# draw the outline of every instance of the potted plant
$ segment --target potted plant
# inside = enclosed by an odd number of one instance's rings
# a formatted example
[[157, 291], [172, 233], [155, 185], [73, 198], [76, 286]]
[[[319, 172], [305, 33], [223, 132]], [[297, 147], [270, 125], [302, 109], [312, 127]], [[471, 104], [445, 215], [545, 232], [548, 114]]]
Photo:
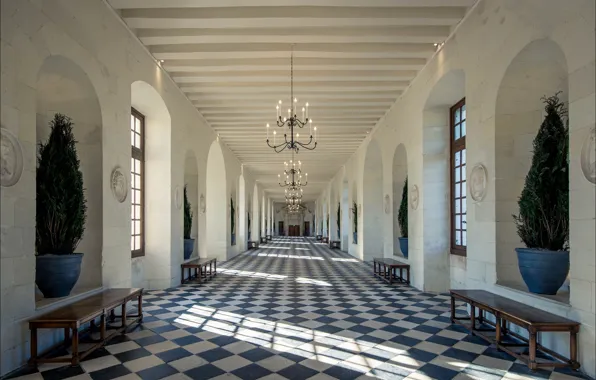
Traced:
[[36, 182], [36, 283], [45, 298], [67, 297], [79, 278], [83, 253], [76, 253], [75, 251], [84, 234], [87, 208], [83, 185], [83, 177], [76, 149], [76, 142], [73, 132], [73, 124], [70, 117], [57, 113], [50, 123], [51, 132], [46, 143], [39, 143]]
[[524, 188], [518, 201], [519, 215], [513, 216], [517, 227], [517, 232], [526, 247], [516, 249], [520, 273], [530, 292], [540, 294], [554, 295], [565, 281], [569, 271], [569, 252], [568, 248], [569, 232], [569, 213], [568, 129], [563, 120], [568, 112], [557, 95], [542, 99], [545, 104], [546, 115], [533, 143], [533, 155], [531, 168], [526, 176]]
[[338, 201], [337, 214], [337, 239], [340, 240], [340, 225], [341, 213], [340, 204]]
[[248, 241], [252, 240], [251, 239], [251, 221], [250, 212], [247, 212], [247, 221], [248, 237]]
[[191, 238], [191, 232], [193, 216], [190, 203], [188, 200], [187, 192], [187, 188], [185, 184], [184, 191], [184, 260], [188, 260], [192, 254], [194, 250], [194, 246], [195, 240]]
[[235, 233], [235, 210], [234, 205], [233, 198], [230, 198], [230, 203], [231, 211], [230, 215], [231, 219], [231, 245], [235, 245], [236, 244]]
[[400, 228], [401, 236], [398, 238], [399, 242], [400, 249], [404, 257], [408, 259], [408, 181], [406, 176], [402, 192], [402, 197], [400, 205], [398, 212], [398, 223]]
[[352, 208], [354, 223], [353, 242], [355, 244], [359, 243], [358, 242], [357, 235], [358, 237], [357, 231], [358, 233], [358, 211], [356, 202], [353, 202], [353, 210]]

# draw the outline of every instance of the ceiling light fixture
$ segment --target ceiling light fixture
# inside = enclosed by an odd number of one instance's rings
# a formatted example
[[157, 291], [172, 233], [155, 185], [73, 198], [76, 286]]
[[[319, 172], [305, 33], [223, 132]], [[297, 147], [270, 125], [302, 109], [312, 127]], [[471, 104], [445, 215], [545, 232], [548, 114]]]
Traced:
[[[307, 101], [302, 109], [302, 119], [298, 118], [297, 113], [298, 99], [294, 97], [293, 80], [293, 55], [294, 45], [292, 45], [291, 59], [290, 106], [287, 117], [282, 117], [282, 102], [280, 99], [276, 107], [276, 126], [289, 128], [289, 133], [284, 133], [283, 141], [277, 145], [276, 139], [277, 131], [273, 130], [273, 146], [270, 142], [269, 137], [270, 124], [266, 124], [267, 136], [266, 142], [269, 147], [274, 149], [277, 154], [286, 149], [290, 149], [297, 153], [301, 147], [308, 150], [314, 150], [317, 145], [317, 127], [312, 125], [312, 119], [308, 118], [309, 104]], [[310, 133], [308, 142], [302, 142], [298, 141], [299, 134], [294, 135], [294, 128], [304, 128], [307, 124], [309, 127]], [[313, 134], [314, 127], [314, 136]]]
[[282, 175], [278, 174], [278, 182], [279, 186], [283, 187], [287, 187], [287, 190], [294, 192], [302, 191], [302, 187], [308, 185], [308, 173], [305, 174], [305, 182], [302, 184], [301, 161], [298, 161], [298, 168], [296, 168], [296, 162], [291, 159], [288, 166], [288, 162], [284, 162], [285, 167], [284, 172], [285, 177], [283, 183], [281, 181], [281, 176]]

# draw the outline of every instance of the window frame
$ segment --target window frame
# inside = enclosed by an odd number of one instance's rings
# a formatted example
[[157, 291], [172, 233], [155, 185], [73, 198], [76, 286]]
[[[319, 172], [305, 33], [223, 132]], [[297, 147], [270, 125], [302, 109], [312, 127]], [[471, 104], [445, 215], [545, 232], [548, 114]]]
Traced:
[[[140, 134], [141, 138], [141, 149], [137, 148], [131, 143], [131, 159], [138, 159], [141, 164], [141, 172], [140, 176], [141, 180], [141, 186], [140, 193], [141, 199], [139, 203], [140, 207], [140, 248], [136, 250], [131, 249], [131, 257], [133, 258], [145, 256], [145, 214], [144, 210], [145, 200], [145, 162], [144, 158], [145, 142], [145, 116], [133, 107], [131, 107], [131, 115], [137, 119], [139, 119], [141, 123], [141, 130]], [[131, 193], [134, 191], [132, 177], [132, 167], [131, 170]], [[134, 207], [132, 203], [132, 195], [131, 198], [131, 208]], [[131, 217], [131, 224], [133, 223], [133, 219]], [[131, 230], [131, 232], [131, 238], [133, 235]]]
[[[466, 98], [464, 97], [450, 108], [449, 113], [450, 143], [449, 141], [450, 151], [450, 204], [450, 254], [467, 257], [467, 245], [456, 245], [456, 227], [455, 223], [456, 215], [467, 215], [467, 206], [465, 213], [456, 214], [454, 206], [454, 202], [456, 198], [454, 190], [456, 184], [454, 174], [456, 168], [455, 159], [455, 153], [466, 150], [467, 122], [466, 123], [466, 135], [462, 136], [456, 140], [455, 137], [455, 127], [468, 119], [466, 111], [466, 118], [460, 118], [459, 122], [455, 124], [455, 111], [466, 105]], [[462, 183], [467, 187], [467, 178], [461, 177], [458, 183]], [[465, 197], [458, 197], [457, 199], [461, 199], [462, 204], [467, 201], [467, 191]], [[460, 166], [465, 166], [467, 169], [467, 159], [465, 163], [460, 163]], [[467, 234], [467, 222], [466, 224], [466, 236]]]

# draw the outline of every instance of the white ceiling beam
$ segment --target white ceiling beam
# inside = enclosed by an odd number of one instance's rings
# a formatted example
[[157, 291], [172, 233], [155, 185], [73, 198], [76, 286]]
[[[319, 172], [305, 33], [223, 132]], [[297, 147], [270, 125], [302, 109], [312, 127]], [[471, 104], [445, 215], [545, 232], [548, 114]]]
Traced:
[[[319, 101], [323, 104], [326, 102], [334, 102], [346, 100], [375, 102], [373, 101], [395, 101], [395, 98], [401, 94], [401, 90], [396, 91], [391, 90], [364, 91], [356, 93], [344, 93], [340, 91], [331, 91], [309, 92], [309, 89], [300, 90], [299, 99], [309, 99], [314, 108]], [[277, 100], [282, 99], [284, 102], [289, 101], [289, 94], [287, 90], [286, 91], [278, 90], [263, 92], [262, 90], [249, 95], [230, 93], [219, 93], [215, 94], [188, 90], [186, 94], [190, 100], [201, 102], [228, 101], [233, 105], [235, 101], [254, 100], [263, 100], [268, 101], [275, 107]]]

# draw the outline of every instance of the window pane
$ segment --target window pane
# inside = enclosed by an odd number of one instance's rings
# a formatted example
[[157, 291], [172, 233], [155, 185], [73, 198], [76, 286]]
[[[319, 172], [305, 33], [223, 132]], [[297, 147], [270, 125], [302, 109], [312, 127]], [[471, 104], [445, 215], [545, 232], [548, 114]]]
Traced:
[[139, 218], [141, 214], [141, 210], [140, 206], [134, 206], [135, 211], [135, 215], [138, 219]]
[[455, 228], [458, 229], [462, 229], [461, 222], [461, 217], [460, 215], [456, 215], [455, 218]]
[[136, 119], [135, 132], [139, 133], [140, 135], [141, 131], [141, 123], [140, 119]]
[[461, 155], [462, 159], [462, 164], [466, 164], [467, 160], [466, 162], [466, 150], [465, 148], [461, 151], [462, 157]]
[[455, 166], [460, 166], [461, 164], [461, 152], [459, 151], [455, 153]]
[[460, 115], [460, 109], [456, 109], [454, 112], [454, 124], [458, 124], [460, 121], [461, 120]]
[[462, 197], [466, 197], [466, 190], [467, 192], [466, 185], [466, 181], [463, 181], [461, 185], [461, 191]]
[[132, 222], [131, 225], [131, 235], [134, 235], [134, 222]]
[[461, 180], [460, 175], [461, 171], [460, 169], [462, 168], [457, 167], [459, 168], [455, 168], [455, 178], [454, 176], [455, 182], [460, 182]]
[[459, 124], [454, 127], [454, 140], [458, 140], [461, 136], [461, 129]]
[[131, 132], [131, 145], [134, 146], [134, 142], [135, 134], [132, 130]]
[[135, 241], [135, 249], [140, 249], [141, 245], [141, 240], [140, 236], [136, 236], [134, 237]]
[[131, 173], [134, 173], [134, 158], [131, 158]]
[[455, 234], [455, 241], [456, 239], [455, 244], [458, 245], [462, 245], [461, 234], [461, 232], [460, 231], [456, 231]]
[[460, 184], [458, 183], [454, 185], [454, 192], [455, 198], [459, 198], [461, 197], [460, 190]]
[[136, 203], [140, 203], [141, 199], [141, 192], [138, 190], [134, 190], [134, 192], [133, 190], [134, 196], [136, 200], [135, 204]]
[[134, 233], [136, 234], [140, 234], [141, 232], [141, 222], [139, 221], [134, 221]]
[[461, 213], [461, 201], [459, 199], [455, 199], [457, 200], [454, 200], [454, 213]]
[[135, 215], [134, 212], [135, 210], [133, 205], [131, 208], [131, 220], [134, 219], [135, 219]]
[[467, 231], [462, 231], [462, 244], [463, 246], [467, 246]]
[[462, 209], [462, 213], [466, 213], [467, 211], [467, 198], [463, 198], [461, 201], [462, 203], [461, 205]]
[[131, 250], [134, 250], [134, 236], [131, 236]]
[[461, 128], [461, 137], [466, 136], [466, 121], [464, 121], [460, 124]]
[[466, 176], [466, 165], [463, 165], [461, 168], [461, 177], [463, 181], [465, 181], [467, 177]]
[[466, 120], [466, 105], [464, 104], [461, 108], [461, 113], [462, 111], [461, 118], [462, 120]]
[[135, 121], [135, 117], [132, 115], [131, 114], [130, 125], [131, 131], [134, 131]]
[[465, 214], [461, 216], [462, 220], [462, 228], [463, 230], [467, 230], [467, 219], [466, 221], [467, 216]]

